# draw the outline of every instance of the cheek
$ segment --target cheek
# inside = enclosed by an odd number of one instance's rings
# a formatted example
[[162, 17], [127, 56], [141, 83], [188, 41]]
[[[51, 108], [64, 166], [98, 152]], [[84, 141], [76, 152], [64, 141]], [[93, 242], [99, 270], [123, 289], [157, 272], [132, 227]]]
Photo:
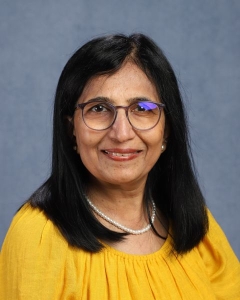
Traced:
[[92, 143], [91, 140], [91, 135], [89, 135], [88, 131], [85, 125], [82, 120], [79, 117], [75, 119], [74, 126], [73, 134], [75, 135], [76, 139], [77, 146], [79, 147], [79, 148]]
[[156, 148], [160, 147], [160, 149], [164, 140], [164, 126], [160, 126], [156, 128], [153, 128], [156, 130], [150, 131], [148, 132], [146, 138], [146, 142], [149, 146], [150, 147]]
[[153, 132], [151, 134], [149, 133], [148, 137], [145, 141], [146, 144], [148, 149], [148, 154], [153, 161], [156, 161], [160, 156], [162, 152], [162, 147], [164, 140], [164, 131], [161, 126], [161, 128], [160, 129]]
[[82, 155], [86, 154], [85, 155], [89, 152], [89, 155], [92, 148], [93, 148], [95, 144], [93, 139], [92, 138], [92, 137], [85, 133], [80, 134], [76, 135], [76, 141], [78, 149], [80, 156], [82, 153]]
[[90, 137], [89, 140], [86, 135], [83, 134], [83, 135], [76, 137], [77, 143], [78, 155], [79, 155], [81, 160], [84, 165], [88, 170], [92, 168], [95, 164], [97, 158], [96, 147], [94, 147], [94, 144]]
[[75, 130], [75, 134], [78, 151], [79, 154], [82, 160], [86, 160], [87, 159], [88, 161], [96, 157], [97, 156], [98, 146], [103, 137], [103, 134], [99, 132], [93, 132], [85, 126], [77, 126]]
[[161, 143], [158, 139], [158, 141], [154, 141], [156, 142], [150, 145], [149, 146], [148, 151], [148, 155], [149, 155], [151, 160], [155, 162], [154, 163], [157, 161], [160, 156], [162, 152], [162, 141]]

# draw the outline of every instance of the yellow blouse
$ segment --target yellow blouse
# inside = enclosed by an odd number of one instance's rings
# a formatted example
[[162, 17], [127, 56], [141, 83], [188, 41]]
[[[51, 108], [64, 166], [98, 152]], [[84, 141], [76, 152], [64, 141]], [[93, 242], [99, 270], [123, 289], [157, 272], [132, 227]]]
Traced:
[[170, 253], [171, 247], [171, 240], [170, 235], [160, 250], [152, 254], [146, 255], [135, 255], [123, 253], [107, 246], [100, 252], [95, 255], [70, 246], [50, 220], [39, 210], [32, 208], [28, 203], [15, 216], [5, 239], [0, 256], [0, 299], [7, 300], [15, 300], [19, 299], [26, 300], [82, 299], [95, 300], [126, 300], [130, 299], [143, 300], [159, 299], [163, 300], [168, 299], [210, 300], [214, 299], [235, 300], [240, 299], [240, 269], [239, 262], [232, 250], [224, 234], [210, 213], [209, 217], [210, 227], [209, 232], [201, 243], [186, 255], [176, 257]]

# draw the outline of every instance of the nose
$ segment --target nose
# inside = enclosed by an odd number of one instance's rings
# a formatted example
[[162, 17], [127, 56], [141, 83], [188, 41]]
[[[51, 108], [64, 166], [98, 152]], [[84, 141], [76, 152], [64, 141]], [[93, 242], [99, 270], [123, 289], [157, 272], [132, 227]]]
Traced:
[[135, 132], [129, 121], [127, 117], [126, 110], [124, 109], [118, 109], [117, 112], [116, 118], [114, 123], [110, 129], [110, 130], [109, 134], [111, 138], [119, 142], [124, 142], [128, 140], [133, 139], [135, 136]]

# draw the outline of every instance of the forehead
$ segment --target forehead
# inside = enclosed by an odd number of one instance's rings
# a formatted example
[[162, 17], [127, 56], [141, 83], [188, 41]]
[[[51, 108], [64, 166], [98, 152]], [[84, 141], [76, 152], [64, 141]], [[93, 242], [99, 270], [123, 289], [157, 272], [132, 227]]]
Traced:
[[85, 102], [91, 99], [98, 97], [107, 97], [113, 102], [119, 103], [119, 100], [126, 101], [131, 98], [139, 97], [143, 97], [148, 98], [153, 101], [159, 101], [159, 99], [155, 85], [151, 82], [145, 73], [135, 64], [131, 62], [127, 62], [116, 72], [112, 74], [101, 75], [91, 78], [87, 83], [80, 97], [79, 102]]

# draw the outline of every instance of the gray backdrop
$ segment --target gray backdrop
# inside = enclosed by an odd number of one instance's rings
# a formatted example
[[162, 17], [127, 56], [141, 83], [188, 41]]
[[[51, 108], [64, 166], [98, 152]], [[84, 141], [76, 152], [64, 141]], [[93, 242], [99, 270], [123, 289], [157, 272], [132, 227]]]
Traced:
[[61, 0], [44, 1], [22, 0], [0, 0], [0, 99], [1, 103], [0, 116], [1, 135], [0, 140], [1, 157], [0, 162], [1, 169], [0, 192], [0, 245], [15, 212], [20, 205], [48, 176], [51, 156], [51, 130], [52, 100], [59, 75], [68, 58], [78, 47], [90, 39], [102, 34], [121, 32], [125, 33], [142, 32], [151, 36], [163, 49], [170, 60], [179, 78], [189, 117], [193, 150], [199, 174], [199, 179], [208, 205], [225, 232], [236, 253], [240, 259], [239, 219], [240, 205], [239, 201], [240, 189], [240, 144], [239, 140], [240, 88], [239, 82], [240, 72], [240, 0], [232, 0], [144, 0], [132, 1], [125, 0], [99, 1]]

